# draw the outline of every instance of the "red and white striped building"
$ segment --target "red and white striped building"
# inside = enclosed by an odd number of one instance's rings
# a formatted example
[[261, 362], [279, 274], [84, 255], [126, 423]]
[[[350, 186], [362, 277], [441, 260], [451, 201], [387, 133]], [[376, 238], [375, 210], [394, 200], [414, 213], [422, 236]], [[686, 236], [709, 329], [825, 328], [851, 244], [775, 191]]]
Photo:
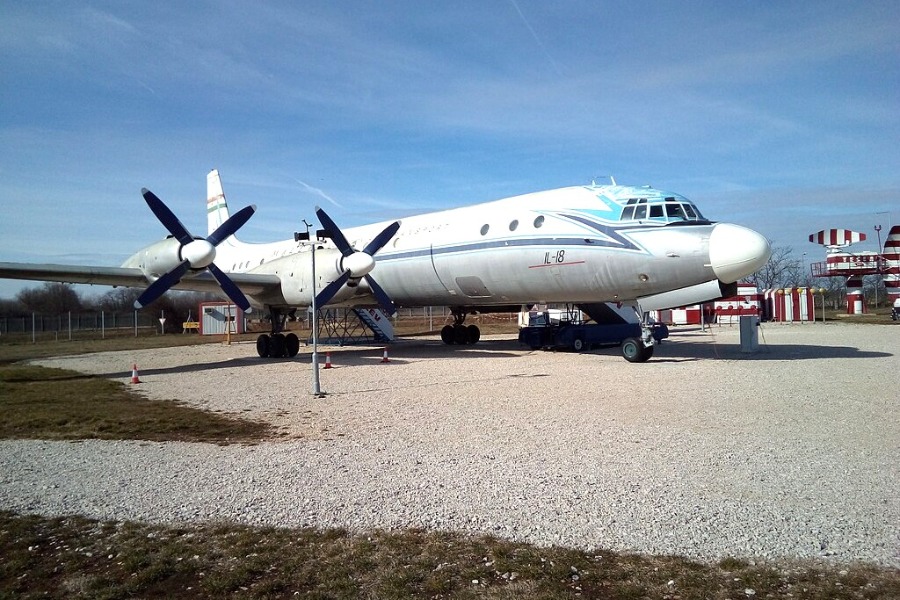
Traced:
[[776, 289], [764, 290], [763, 295], [765, 308], [763, 312], [768, 320], [783, 322], [797, 322], [814, 321], [816, 317], [815, 311], [814, 288], [780, 288]]
[[763, 297], [756, 286], [751, 284], [738, 284], [737, 295], [727, 298], [723, 298], [710, 303], [699, 304], [685, 307], [655, 311], [651, 311], [651, 317], [660, 322], [673, 325], [698, 325], [702, 323], [738, 324], [741, 316], [757, 316], [761, 314]]
[[882, 273], [890, 304], [900, 297], [900, 225], [892, 226], [881, 254], [873, 252], [864, 252], [853, 254], [841, 250], [847, 246], [866, 239], [865, 234], [842, 229], [823, 230], [809, 236], [809, 241], [823, 245], [829, 250], [825, 262], [812, 263], [812, 276], [817, 277], [846, 277], [847, 293], [847, 314], [865, 314], [867, 309], [862, 290], [862, 275]]

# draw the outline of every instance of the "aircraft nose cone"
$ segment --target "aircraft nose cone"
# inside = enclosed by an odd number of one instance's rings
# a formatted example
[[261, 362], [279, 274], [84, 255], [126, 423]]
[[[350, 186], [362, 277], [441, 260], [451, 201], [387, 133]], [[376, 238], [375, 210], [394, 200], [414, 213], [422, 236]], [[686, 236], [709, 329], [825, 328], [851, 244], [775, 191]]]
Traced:
[[724, 283], [734, 283], [745, 277], [754, 273], [764, 266], [770, 257], [771, 249], [769, 242], [764, 236], [750, 229], [729, 223], [720, 223], [713, 228], [709, 241], [709, 254], [710, 264], [717, 278]]

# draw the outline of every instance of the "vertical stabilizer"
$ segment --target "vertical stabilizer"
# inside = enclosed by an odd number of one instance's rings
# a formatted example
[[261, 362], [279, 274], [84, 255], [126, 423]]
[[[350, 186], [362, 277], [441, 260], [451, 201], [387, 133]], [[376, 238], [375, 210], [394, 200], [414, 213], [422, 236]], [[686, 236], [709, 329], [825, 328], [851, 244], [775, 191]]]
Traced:
[[893, 302], [900, 298], [900, 225], [895, 225], [891, 229], [884, 246], [883, 253], [883, 277], [885, 286], [889, 299]]
[[229, 212], [223, 189], [218, 171], [214, 169], [207, 174], [207, 197], [208, 235], [213, 232], [229, 218]]

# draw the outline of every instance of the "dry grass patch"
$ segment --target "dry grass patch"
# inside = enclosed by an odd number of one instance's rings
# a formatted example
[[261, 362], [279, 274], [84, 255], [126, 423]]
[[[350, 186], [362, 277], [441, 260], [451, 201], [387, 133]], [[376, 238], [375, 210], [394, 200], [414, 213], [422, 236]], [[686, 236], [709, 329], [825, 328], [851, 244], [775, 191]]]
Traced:
[[122, 383], [66, 370], [19, 364], [0, 365], [0, 438], [18, 438], [60, 440], [85, 439], [135, 439], [155, 441], [177, 441], [227, 443], [253, 443], [274, 435], [271, 425], [203, 411], [172, 401], [149, 400], [130, 390]]
[[757, 564], [732, 558], [712, 565], [675, 557], [656, 557], [529, 546], [484, 536], [476, 537], [416, 530], [351, 534], [343, 530], [256, 528], [225, 524], [167, 527], [141, 524], [100, 522], [78, 517], [49, 518], [0, 513], [0, 597], [33, 598], [118, 598], [141, 597], [192, 598], [453, 598], [602, 598], [606, 599], [665, 598], [784, 598], [895, 599], [900, 588], [900, 571], [867, 565], [825, 565], [809, 561]]

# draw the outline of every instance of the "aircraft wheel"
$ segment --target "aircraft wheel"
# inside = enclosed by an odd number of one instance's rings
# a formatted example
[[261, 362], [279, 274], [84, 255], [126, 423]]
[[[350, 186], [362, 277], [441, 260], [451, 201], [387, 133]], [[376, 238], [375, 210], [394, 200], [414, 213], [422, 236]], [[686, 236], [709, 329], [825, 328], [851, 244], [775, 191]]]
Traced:
[[467, 327], [467, 340], [469, 344], [476, 344], [480, 339], [480, 330], [478, 326], [472, 324]]
[[263, 334], [257, 337], [256, 346], [259, 357], [264, 358], [268, 358], [270, 351], [270, 338], [268, 334]]
[[271, 336], [270, 345], [270, 356], [273, 358], [283, 358], [286, 354], [286, 342], [284, 334], [275, 334]]
[[298, 337], [295, 333], [290, 333], [285, 336], [285, 345], [288, 358], [289, 357], [294, 357], [298, 354], [300, 346], [300, 342]]
[[644, 346], [640, 339], [632, 337], [626, 339], [622, 342], [621, 349], [623, 357], [629, 362], [633, 362], [633, 363], [646, 361], [649, 356], [645, 357]]
[[445, 325], [441, 331], [441, 338], [444, 343], [451, 346], [454, 342], [454, 327], [451, 325]]
[[465, 325], [458, 325], [453, 327], [453, 331], [454, 343], [461, 345], [467, 344], [469, 340], [468, 329]]
[[574, 339], [573, 344], [573, 348], [576, 352], [580, 352], [585, 349], [585, 345], [583, 339], [579, 337], [578, 337]]

